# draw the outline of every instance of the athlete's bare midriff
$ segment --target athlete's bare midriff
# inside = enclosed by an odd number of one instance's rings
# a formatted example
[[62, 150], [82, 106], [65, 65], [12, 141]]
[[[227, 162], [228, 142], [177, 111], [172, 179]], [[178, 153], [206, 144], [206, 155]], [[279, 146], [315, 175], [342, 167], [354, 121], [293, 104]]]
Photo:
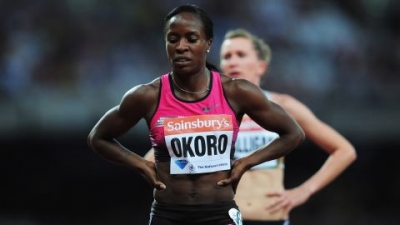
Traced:
[[283, 190], [283, 170], [279, 168], [275, 169], [267, 169], [251, 170], [246, 172], [242, 177], [239, 183], [235, 198], [236, 202], [239, 206], [243, 218], [247, 220], [283, 220], [288, 218], [287, 212], [280, 211], [276, 213], [272, 214], [267, 210], [267, 207], [274, 202], [274, 198], [268, 197], [267, 194], [268, 191]]
[[196, 174], [169, 174], [170, 162], [157, 162], [157, 174], [159, 178], [166, 186], [166, 190], [155, 190], [154, 195], [155, 201], [172, 204], [190, 205], [213, 204], [231, 201], [234, 197], [232, 186], [221, 187], [217, 185], [218, 181], [228, 178], [228, 171], [221, 171], [212, 173]]

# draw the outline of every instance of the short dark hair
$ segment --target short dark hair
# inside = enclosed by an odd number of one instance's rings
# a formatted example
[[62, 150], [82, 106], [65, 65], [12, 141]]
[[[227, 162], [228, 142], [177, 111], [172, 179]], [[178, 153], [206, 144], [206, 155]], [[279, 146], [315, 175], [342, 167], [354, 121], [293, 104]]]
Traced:
[[208, 40], [212, 40], [214, 37], [214, 27], [213, 22], [206, 12], [204, 10], [197, 6], [193, 4], [185, 4], [187, 5], [182, 5], [175, 8], [167, 14], [167, 15], [164, 20], [165, 21], [164, 32], [165, 34], [166, 30], [166, 25], [167, 23], [172, 17], [181, 13], [186, 13], [184, 12], [191, 13], [197, 15], [200, 19], [203, 25], [204, 32], [207, 39]]

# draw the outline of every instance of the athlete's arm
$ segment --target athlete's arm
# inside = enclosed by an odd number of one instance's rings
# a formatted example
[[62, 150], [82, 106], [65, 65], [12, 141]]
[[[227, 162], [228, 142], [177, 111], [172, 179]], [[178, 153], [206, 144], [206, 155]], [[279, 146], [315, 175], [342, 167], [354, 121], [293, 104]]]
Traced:
[[304, 133], [298, 124], [278, 105], [268, 100], [263, 92], [259, 87], [244, 79], [233, 79], [224, 86], [224, 89], [229, 99], [231, 105], [234, 109], [240, 115], [246, 114], [253, 120], [265, 129], [278, 133], [279, 137], [267, 145], [261, 147], [251, 154], [236, 161], [235, 161], [231, 175], [233, 179], [239, 179], [244, 172], [254, 166], [263, 162], [279, 158], [287, 154], [291, 151], [304, 140]]
[[280, 200], [271, 206], [271, 210], [277, 210], [282, 207], [284, 207], [289, 210], [305, 202], [314, 194], [330, 183], [342, 173], [356, 158], [356, 151], [350, 142], [344, 137], [331, 127], [317, 118], [308, 107], [289, 95], [285, 95], [273, 94], [273, 100], [280, 104], [299, 124], [303, 129], [308, 139], [314, 143], [330, 155], [320, 169], [311, 177], [299, 186], [293, 189], [280, 192], [269, 193], [272, 195], [280, 196]]
[[138, 123], [138, 121], [146, 116], [152, 108], [151, 102], [153, 98], [152, 89], [147, 86], [141, 85], [132, 89], [125, 94], [120, 105], [116, 106], [108, 111], [97, 123], [91, 131], [88, 137], [88, 144], [94, 152], [109, 161], [137, 171], [146, 178], [149, 183], [157, 187], [162, 185], [156, 178], [154, 163], [145, 160], [140, 156], [121, 145], [116, 139], [127, 132]]

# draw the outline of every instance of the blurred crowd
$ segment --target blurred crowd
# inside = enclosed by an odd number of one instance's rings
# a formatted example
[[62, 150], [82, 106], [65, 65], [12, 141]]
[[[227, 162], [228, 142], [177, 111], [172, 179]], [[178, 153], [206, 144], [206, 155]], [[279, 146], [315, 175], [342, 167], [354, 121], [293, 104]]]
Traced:
[[[124, 92], [135, 85], [148, 82], [169, 70], [163, 39], [163, 18], [173, 7], [189, 2], [168, 0], [164, 1], [149, 0], [143, 1], [115, 0], [82, 1], [78, 0], [24, 0], [8, 1], [2, 0], [0, 5], [0, 118], [1, 128], [7, 131], [35, 126], [35, 130], [52, 129], [73, 130], [93, 122], [107, 109], [117, 104]], [[393, 107], [400, 95], [400, 1], [394, 0], [329, 0], [325, 1], [311, 0], [263, 0], [241, 1], [237, 0], [223, 1], [208, 0], [204, 1], [188, 1], [204, 8], [215, 21], [215, 37], [209, 60], [218, 65], [219, 61], [219, 46], [226, 30], [242, 27], [258, 35], [271, 45], [273, 53], [271, 66], [262, 86], [271, 90], [290, 93], [310, 104], [313, 109], [325, 107], [355, 107], [365, 109]]]

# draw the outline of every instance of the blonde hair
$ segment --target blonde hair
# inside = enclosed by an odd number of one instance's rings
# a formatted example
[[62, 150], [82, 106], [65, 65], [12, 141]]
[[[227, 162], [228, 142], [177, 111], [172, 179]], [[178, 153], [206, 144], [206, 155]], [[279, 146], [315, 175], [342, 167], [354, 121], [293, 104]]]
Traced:
[[245, 38], [250, 40], [253, 44], [253, 46], [257, 53], [257, 55], [259, 59], [265, 61], [267, 65], [271, 62], [272, 52], [268, 44], [267, 44], [260, 38], [252, 34], [248, 31], [244, 29], [240, 28], [238, 29], [228, 31], [225, 35], [224, 40], [227, 40], [235, 38]]

